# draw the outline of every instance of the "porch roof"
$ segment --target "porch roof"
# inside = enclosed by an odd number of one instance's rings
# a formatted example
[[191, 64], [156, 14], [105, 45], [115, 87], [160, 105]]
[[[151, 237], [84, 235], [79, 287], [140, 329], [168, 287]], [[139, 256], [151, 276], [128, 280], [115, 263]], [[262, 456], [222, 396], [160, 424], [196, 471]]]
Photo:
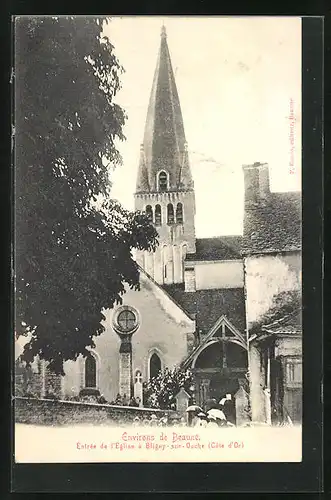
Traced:
[[278, 334], [297, 334], [302, 332], [301, 311], [295, 311], [291, 314], [289, 314], [280, 319], [269, 324], [264, 325], [261, 327], [261, 331], [264, 332]]

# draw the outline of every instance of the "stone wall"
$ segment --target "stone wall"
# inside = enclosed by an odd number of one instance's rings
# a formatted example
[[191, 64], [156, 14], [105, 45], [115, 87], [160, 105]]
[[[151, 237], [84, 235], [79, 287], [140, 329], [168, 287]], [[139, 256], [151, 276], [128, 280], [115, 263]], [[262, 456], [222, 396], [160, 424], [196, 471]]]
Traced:
[[47, 368], [45, 368], [45, 396], [51, 398], [53, 394], [57, 398], [61, 397], [62, 393], [62, 377], [59, 375], [52, 372]]
[[30, 367], [26, 367], [16, 362], [15, 369], [15, 377], [14, 394], [17, 396], [28, 396], [42, 397], [43, 388], [42, 377], [40, 372], [34, 370]]
[[253, 323], [258, 321], [273, 305], [275, 297], [282, 292], [297, 290], [301, 290], [301, 256], [300, 252], [293, 252], [292, 254], [264, 255], [248, 257], [244, 259], [245, 277], [247, 325], [249, 329]]
[[138, 416], [140, 420], [149, 419], [153, 413], [159, 418], [166, 415], [170, 417], [176, 413], [171, 411], [132, 407], [105, 405], [100, 404], [68, 401], [16, 397], [14, 406], [15, 418], [15, 423], [20, 423], [38, 425], [69, 425], [82, 423], [87, 424], [91, 423], [96, 424], [109, 424], [124, 425], [132, 422], [134, 418]]
[[230, 261], [213, 261], [195, 262], [195, 270], [196, 288], [197, 290], [216, 289], [240, 288], [244, 286], [243, 263], [242, 261], [236, 260]]

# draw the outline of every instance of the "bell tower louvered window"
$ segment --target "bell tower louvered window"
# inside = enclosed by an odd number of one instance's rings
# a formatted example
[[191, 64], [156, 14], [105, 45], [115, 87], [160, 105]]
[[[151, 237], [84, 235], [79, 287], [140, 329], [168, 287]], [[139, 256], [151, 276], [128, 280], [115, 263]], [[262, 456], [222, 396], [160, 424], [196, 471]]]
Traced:
[[168, 178], [166, 172], [163, 171], [159, 173], [158, 184], [158, 188], [160, 192], [164, 192], [167, 191], [168, 187]]
[[147, 205], [146, 208], [146, 212], [147, 216], [152, 223], [153, 221], [153, 210], [151, 206], [152, 205]]
[[160, 205], [156, 205], [155, 210], [155, 225], [159, 226], [162, 225], [162, 218], [161, 207]]
[[170, 224], [174, 224], [174, 208], [172, 204], [170, 202], [167, 207], [167, 223]]
[[183, 222], [183, 207], [182, 203], [178, 203], [176, 209], [176, 223], [178, 224], [182, 224]]

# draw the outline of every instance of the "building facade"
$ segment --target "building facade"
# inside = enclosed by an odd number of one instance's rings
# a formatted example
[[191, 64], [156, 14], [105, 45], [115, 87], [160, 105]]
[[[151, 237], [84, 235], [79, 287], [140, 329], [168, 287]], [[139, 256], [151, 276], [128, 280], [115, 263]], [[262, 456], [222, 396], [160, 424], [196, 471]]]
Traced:
[[[300, 290], [300, 247], [298, 238], [293, 242], [287, 234], [286, 217], [290, 217], [290, 196], [270, 193], [268, 166], [258, 164], [244, 167], [245, 193], [244, 235], [233, 235], [210, 238], [195, 238], [195, 195], [182, 114], [169, 51], [166, 32], [162, 27], [159, 54], [153, 81], [139, 161], [135, 195], [135, 209], [147, 213], [159, 233], [159, 245], [155, 252], [138, 251], [136, 259], [140, 269], [140, 291], [127, 290], [123, 298], [123, 304], [103, 312], [105, 331], [95, 339], [95, 347], [87, 357], [64, 363], [65, 377], [54, 380], [44, 364], [37, 361], [31, 369], [30, 378], [42, 398], [53, 392], [62, 397], [76, 396], [87, 390], [102, 395], [111, 403], [119, 394], [129, 400], [133, 395], [143, 404], [142, 385], [164, 368], [180, 367], [193, 370], [195, 399], [200, 405], [210, 398], [219, 400], [227, 394], [235, 395], [238, 391], [250, 391], [253, 420], [269, 422], [290, 413], [292, 418], [300, 413], [300, 391], [301, 329], [293, 323], [295, 317], [262, 322], [278, 296]], [[271, 211], [276, 222], [263, 218], [272, 200]], [[300, 230], [300, 221], [295, 219], [295, 232]], [[276, 246], [271, 237], [276, 234], [278, 238]]]
[[211, 397], [221, 398], [226, 392], [235, 393], [244, 382], [247, 369], [247, 352], [244, 325], [243, 267], [240, 253], [241, 236], [197, 239], [195, 232], [195, 200], [194, 185], [190, 167], [182, 114], [168, 47], [166, 33], [163, 27], [161, 34], [161, 44], [149, 103], [143, 143], [141, 149], [135, 197], [135, 208], [146, 212], [157, 228], [159, 235], [159, 246], [155, 253], [138, 252], [137, 260], [140, 265], [196, 322], [194, 349], [177, 362], [183, 366], [191, 369], [195, 377], [195, 398], [200, 403]]
[[250, 395], [253, 421], [272, 423], [293, 422], [300, 422], [302, 414], [302, 340], [301, 301], [301, 193], [271, 193], [269, 186], [269, 170], [266, 164], [244, 165], [245, 191], [244, 235], [242, 249], [245, 279], [246, 315], [247, 338], [249, 355]]

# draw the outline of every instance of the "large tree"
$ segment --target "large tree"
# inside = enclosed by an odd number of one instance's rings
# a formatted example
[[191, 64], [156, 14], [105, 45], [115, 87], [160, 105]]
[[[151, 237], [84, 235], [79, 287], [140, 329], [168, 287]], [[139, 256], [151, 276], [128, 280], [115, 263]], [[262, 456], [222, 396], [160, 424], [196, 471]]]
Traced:
[[120, 302], [126, 284], [132, 288], [139, 288], [139, 270], [131, 255], [134, 248], [151, 250], [155, 248], [157, 234], [145, 215], [124, 210], [118, 202], [111, 200], [109, 172], [122, 162], [115, 141], [124, 139], [122, 128], [125, 122], [125, 113], [113, 100], [120, 87], [121, 67], [110, 42], [103, 34], [104, 17], [19, 17], [15, 23], [15, 280], [15, 330], [17, 336], [29, 334], [30, 338], [23, 351], [23, 359], [29, 363], [37, 355], [50, 362], [50, 368], [63, 374], [63, 361], [86, 353], [86, 347], [93, 346], [93, 337], [104, 331], [102, 310]]

